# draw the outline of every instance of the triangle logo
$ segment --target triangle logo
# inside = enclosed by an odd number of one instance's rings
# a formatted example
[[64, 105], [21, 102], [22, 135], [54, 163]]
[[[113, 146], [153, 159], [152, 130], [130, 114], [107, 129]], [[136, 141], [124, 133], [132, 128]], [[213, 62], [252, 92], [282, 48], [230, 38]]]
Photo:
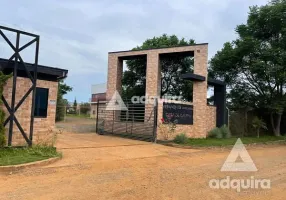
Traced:
[[108, 103], [106, 107], [106, 110], [118, 110], [116, 111], [123, 110], [128, 110], [120, 95], [117, 90], [116, 90], [113, 95], [111, 99]]
[[[227, 158], [223, 165], [221, 169], [221, 171], [233, 171], [231, 172], [239, 171], [241, 172], [242, 171], [246, 172], [257, 171], [257, 169], [254, 163], [246, 149], [240, 138], [238, 138], [235, 144]], [[238, 161], [240, 162], [235, 162]]]

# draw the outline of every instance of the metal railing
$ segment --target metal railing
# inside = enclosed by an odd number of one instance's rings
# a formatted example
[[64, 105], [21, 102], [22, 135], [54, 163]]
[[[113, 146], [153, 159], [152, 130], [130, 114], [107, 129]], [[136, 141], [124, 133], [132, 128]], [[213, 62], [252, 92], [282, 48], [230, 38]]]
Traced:
[[157, 101], [153, 104], [139, 104], [133, 103], [129, 100], [125, 100], [124, 102], [128, 110], [107, 110], [106, 107], [107, 103], [99, 101], [97, 103], [97, 115], [96, 119], [97, 119], [96, 127], [97, 133], [102, 134], [108, 134], [119, 135], [131, 138], [149, 141], [156, 141], [157, 113]]

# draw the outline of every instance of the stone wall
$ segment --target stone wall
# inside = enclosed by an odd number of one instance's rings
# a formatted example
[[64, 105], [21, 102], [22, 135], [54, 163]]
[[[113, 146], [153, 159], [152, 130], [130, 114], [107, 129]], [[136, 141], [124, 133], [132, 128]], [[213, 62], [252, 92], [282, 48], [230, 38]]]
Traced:
[[[54, 132], [52, 131], [55, 127], [55, 123], [56, 105], [54, 102], [57, 100], [58, 82], [47, 81], [43, 80], [37, 80], [37, 87], [44, 88], [48, 88], [49, 90], [47, 118], [41, 118], [35, 117], [34, 120], [33, 144], [45, 143], [49, 143], [52, 141]], [[29, 138], [30, 125], [30, 121], [32, 101], [32, 92], [30, 94], [17, 111], [15, 115], [17, 118], [23, 129], [26, 133]], [[29, 89], [32, 85], [30, 79], [27, 78], [17, 77], [16, 95], [16, 99], [15, 104], [16, 105]], [[22, 145], [26, 145], [26, 142], [18, 128], [14, 122], [12, 142], [12, 146]], [[11, 77], [4, 88], [3, 94], [7, 101], [9, 105], [11, 105], [12, 91], [12, 83], [13, 81]], [[6, 126], [7, 130], [7, 135], [8, 137], [9, 121]], [[6, 117], [8, 116], [8, 112], [3, 104], [4, 109], [6, 112]], [[50, 103], [51, 99], [53, 103]]]

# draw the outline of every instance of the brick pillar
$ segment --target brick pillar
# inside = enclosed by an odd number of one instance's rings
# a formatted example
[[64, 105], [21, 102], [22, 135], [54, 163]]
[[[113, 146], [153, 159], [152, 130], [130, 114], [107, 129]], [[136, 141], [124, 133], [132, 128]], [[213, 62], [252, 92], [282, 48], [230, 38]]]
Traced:
[[[160, 97], [161, 89], [161, 70], [159, 60], [159, 54], [156, 52], [149, 52], [147, 55], [147, 59], [146, 82], [146, 89], [145, 96], [147, 97], [153, 96], [158, 97], [156, 96]], [[145, 106], [145, 121], [149, 119], [154, 105], [152, 104], [148, 104], [148, 102]]]
[[107, 84], [107, 88], [106, 99], [109, 100], [111, 99], [113, 95], [116, 90], [121, 94], [122, 88], [122, 80], [123, 64], [123, 60], [119, 58], [115, 55], [113, 54], [109, 54], [108, 57], [108, 71]]
[[[196, 137], [206, 137], [206, 117], [207, 95], [207, 81], [202, 81], [204, 82], [194, 82], [193, 85], [193, 94], [194, 116], [194, 124], [196, 133]], [[199, 50], [195, 50], [194, 55], [194, 74], [197, 74], [203, 76], [207, 78], [207, 68], [208, 50], [206, 45], [205, 47], [201, 47]]]
[[[107, 83], [106, 100], [109, 101], [112, 97], [116, 90], [117, 90], [120, 95], [122, 91], [122, 83], [123, 63], [123, 59], [119, 58], [118, 57], [118, 56], [113, 54], [109, 54], [108, 57], [108, 74]], [[119, 120], [120, 115], [121, 111], [106, 111], [106, 120], [107, 120], [104, 126], [105, 130], [109, 130], [114, 120]]]

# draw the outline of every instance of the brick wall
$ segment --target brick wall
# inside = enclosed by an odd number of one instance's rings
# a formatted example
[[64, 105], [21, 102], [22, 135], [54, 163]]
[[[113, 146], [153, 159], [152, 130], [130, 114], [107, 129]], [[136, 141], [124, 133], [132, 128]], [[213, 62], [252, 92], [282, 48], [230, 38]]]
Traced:
[[207, 133], [211, 130], [216, 127], [216, 107], [214, 106], [207, 106], [206, 109], [206, 115], [205, 119], [206, 125], [206, 131]]
[[91, 101], [91, 102], [104, 101], [106, 100], [106, 93], [99, 93], [97, 94], [92, 94]]
[[[205, 105], [205, 114], [200, 120], [201, 123], [195, 123], [195, 120], [193, 124], [194, 125], [189, 125], [177, 124], [176, 127], [175, 131], [173, 134], [169, 135], [169, 139], [173, 139], [176, 135], [181, 134], [185, 134], [189, 137], [194, 138], [203, 138], [207, 136], [207, 132], [215, 127], [216, 127], [216, 107], [214, 106], [209, 106]], [[168, 125], [162, 124], [161, 120], [163, 116], [163, 101], [159, 101], [158, 106], [158, 118], [157, 125], [158, 123], [157, 135], [157, 139], [160, 140], [164, 140], [165, 138], [166, 133], [163, 133], [166, 129], [159, 127], [166, 126]], [[174, 103], [181, 104], [192, 105], [194, 104], [190, 102], [186, 102], [177, 101], [172, 103]], [[203, 135], [202, 135], [200, 124], [204, 122], [204, 130]], [[194, 107], [194, 112], [195, 110], [195, 105]]]
[[[42, 80], [37, 80], [37, 87], [45, 88], [49, 89], [47, 118], [34, 118], [34, 134], [33, 140], [34, 144], [46, 142], [52, 142], [53, 132], [50, 130], [54, 130], [55, 124], [56, 104], [50, 102], [50, 100], [56, 101], [57, 99], [58, 82], [54, 82]], [[32, 92], [19, 108], [15, 114], [19, 122], [26, 133], [29, 137], [30, 125], [30, 121], [32, 101]], [[15, 106], [28, 90], [31, 86], [31, 82], [30, 79], [19, 77], [17, 77], [16, 96]], [[13, 130], [12, 145], [16, 146], [17, 145], [26, 145], [26, 142], [22, 135], [15, 124], [14, 125]], [[4, 88], [3, 94], [7, 101], [9, 105], [11, 104], [12, 90], [12, 78], [10, 78]], [[8, 135], [9, 122], [6, 126], [7, 130]], [[5, 107], [4, 110], [7, 112], [6, 117], [8, 116], [8, 112]]]

